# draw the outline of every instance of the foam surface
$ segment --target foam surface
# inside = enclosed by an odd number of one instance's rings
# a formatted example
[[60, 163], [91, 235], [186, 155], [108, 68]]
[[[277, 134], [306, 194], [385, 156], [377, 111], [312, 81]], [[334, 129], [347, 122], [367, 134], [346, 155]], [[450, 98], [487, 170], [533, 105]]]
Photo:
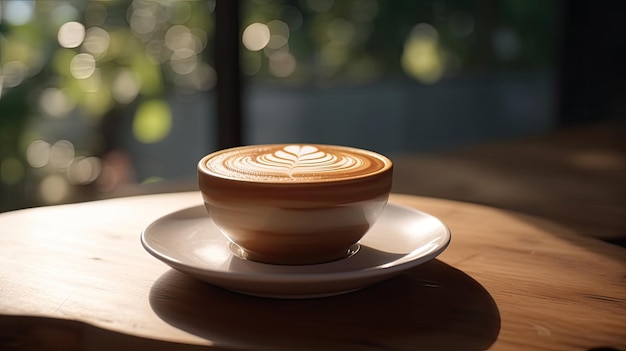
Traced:
[[209, 172], [220, 177], [258, 181], [299, 182], [333, 180], [340, 180], [357, 178], [380, 171], [390, 167], [391, 162], [385, 157], [372, 152], [353, 148], [321, 145], [289, 144], [282, 145], [247, 146], [219, 151], [207, 159], [204, 165]]

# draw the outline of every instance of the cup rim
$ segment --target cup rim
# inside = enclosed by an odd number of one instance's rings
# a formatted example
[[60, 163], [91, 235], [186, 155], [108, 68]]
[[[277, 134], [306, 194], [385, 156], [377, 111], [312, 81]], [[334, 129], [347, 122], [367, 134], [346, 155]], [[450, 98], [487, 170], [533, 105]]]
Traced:
[[[383, 174], [393, 169], [393, 162], [387, 157], [374, 151], [348, 146], [330, 144], [308, 143], [275, 143], [273, 144], [253, 144], [245, 145], [218, 150], [202, 157], [198, 163], [197, 168], [200, 174], [222, 180], [254, 184], [262, 184], [286, 186], [298, 186], [318, 184], [324, 184], [352, 182], [370, 178]], [[372, 172], [339, 179], [325, 179], [305, 180], [294, 182], [273, 181], [268, 179], [250, 179], [234, 177], [215, 172], [206, 167], [206, 162], [210, 159], [224, 153], [239, 149], [243, 149], [259, 147], [265, 147], [270, 148], [280, 146], [287, 146], [290, 145], [304, 145], [318, 147], [327, 147], [353, 151], [373, 157], [383, 162], [383, 167]]]

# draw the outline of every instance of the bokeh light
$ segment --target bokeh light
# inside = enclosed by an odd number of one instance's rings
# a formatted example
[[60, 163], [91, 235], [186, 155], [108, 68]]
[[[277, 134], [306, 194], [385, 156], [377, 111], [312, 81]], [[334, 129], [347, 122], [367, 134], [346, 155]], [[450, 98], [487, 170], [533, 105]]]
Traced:
[[260, 23], [253, 23], [248, 26], [245, 29], [242, 36], [242, 42], [246, 49], [253, 51], [259, 51], [263, 49], [269, 42], [271, 38], [270, 29], [266, 24]]
[[191, 28], [190, 31], [192, 37], [195, 43], [195, 50], [198, 54], [199, 53], [205, 49], [207, 45], [209, 39], [206, 31], [203, 30], [198, 28]]
[[197, 68], [193, 77], [197, 79], [195, 80], [196, 84], [196, 88], [203, 91], [211, 89], [216, 85], [217, 81], [217, 73], [214, 68], [210, 65], [205, 63], [201, 63]]
[[139, 142], [148, 144], [158, 142], [164, 139], [169, 134], [172, 123], [172, 117], [170, 108], [166, 102], [162, 100], [156, 99], [142, 103], [137, 110], [133, 120], [132, 128], [133, 134]]
[[113, 98], [118, 102], [123, 104], [127, 104], [133, 101], [138, 95], [140, 90], [140, 86], [137, 78], [134, 72], [126, 69], [121, 69], [117, 74], [114, 79], [112, 88]]
[[276, 52], [270, 57], [269, 68], [270, 72], [275, 76], [281, 78], [287, 77], [291, 75], [296, 70], [297, 63], [294, 57], [291, 53], [287, 52]]
[[26, 152], [26, 158], [29, 165], [34, 168], [39, 168], [43, 167], [47, 165], [50, 159], [50, 145], [48, 142], [41, 140], [35, 140], [28, 145]]
[[131, 7], [132, 11], [129, 22], [131, 29], [138, 34], [142, 35], [148, 35], [152, 33], [155, 29], [157, 25], [157, 16], [156, 11], [153, 7], [149, 6], [143, 6]]
[[166, 63], [169, 59], [171, 55], [171, 50], [165, 46], [165, 41], [161, 39], [156, 38], [149, 41], [146, 45], [145, 50], [147, 55], [151, 60], [160, 64]]
[[26, 77], [28, 73], [28, 68], [24, 62], [18, 61], [9, 61], [2, 66], [0, 72], [3, 81], [2, 86], [9, 88], [16, 87], [22, 83]]
[[273, 49], [277, 49], [287, 45], [290, 34], [289, 26], [285, 22], [278, 20], [274, 20], [267, 23], [267, 25], [270, 31], [270, 39], [266, 47]]
[[85, 27], [81, 23], [72, 21], [63, 24], [59, 29], [57, 36], [58, 41], [61, 46], [65, 48], [75, 48], [81, 45], [85, 37]]
[[96, 68], [96, 61], [94, 56], [90, 54], [86, 53], [80, 53], [73, 57], [70, 63], [70, 71], [73, 77], [77, 79], [84, 79], [88, 78], [95, 72]]
[[198, 63], [198, 59], [195, 51], [191, 49], [187, 48], [183, 48], [173, 52], [170, 58], [170, 65], [173, 71], [179, 74], [188, 74], [194, 71]]
[[191, 30], [187, 27], [183, 25], [176, 25], [169, 28], [165, 34], [165, 43], [168, 48], [173, 51], [184, 49], [189, 49], [195, 51], [199, 50], [197, 39], [192, 35]]
[[63, 90], [56, 88], [46, 88], [41, 94], [39, 100], [39, 107], [45, 114], [45, 116], [54, 119], [67, 117], [69, 112], [75, 107], [75, 104]]
[[69, 185], [66, 179], [62, 176], [58, 174], [51, 174], [44, 177], [40, 183], [39, 192], [40, 196], [44, 203], [49, 204], [54, 204], [61, 203], [68, 196], [69, 192]]
[[29, 0], [14, 0], [8, 1], [2, 3], [3, 8], [2, 17], [4, 21], [9, 24], [16, 26], [20, 26], [30, 22], [34, 14], [35, 6], [35, 1]]
[[86, 32], [84, 41], [83, 46], [86, 52], [91, 54], [96, 57], [102, 57], [106, 53], [111, 41], [110, 35], [107, 31], [102, 28], [98, 27], [90, 27]]
[[75, 154], [75, 147], [70, 141], [66, 140], [60, 140], [52, 144], [50, 148], [49, 161], [51, 166], [58, 169], [65, 169], [71, 163], [74, 158]]
[[401, 59], [401, 64], [403, 69], [406, 73], [424, 84], [433, 84], [437, 82], [442, 78], [444, 71], [444, 60], [439, 45], [439, 35], [437, 30], [432, 25], [425, 23], [421, 23], [414, 27], [406, 41]]
[[212, 89], [215, 85], [217, 81], [217, 75], [214, 68], [206, 63], [200, 62], [193, 71], [188, 74], [182, 75], [177, 76], [175, 80], [176, 84], [188, 88], [190, 93], [193, 93], [199, 91], [206, 91]]
[[89, 184], [93, 182], [97, 179], [101, 172], [102, 167], [101, 162], [98, 158], [94, 157], [76, 157], [71, 163], [67, 169], [67, 175], [68, 181], [72, 184], [77, 184], [82, 185]]

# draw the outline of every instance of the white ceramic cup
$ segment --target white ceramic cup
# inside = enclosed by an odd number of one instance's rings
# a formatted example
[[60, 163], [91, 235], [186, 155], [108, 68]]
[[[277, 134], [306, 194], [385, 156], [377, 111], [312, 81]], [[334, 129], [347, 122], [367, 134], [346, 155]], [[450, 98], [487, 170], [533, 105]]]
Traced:
[[387, 202], [391, 188], [393, 167], [390, 159], [374, 152], [343, 146], [303, 144], [275, 144], [271, 145], [253, 145], [222, 150], [203, 157], [198, 164], [198, 179], [205, 206], [211, 218], [231, 242], [235, 244], [240, 256], [250, 260], [275, 264], [312, 264], [326, 262], [346, 257], [354, 251], [358, 242], [375, 222]]

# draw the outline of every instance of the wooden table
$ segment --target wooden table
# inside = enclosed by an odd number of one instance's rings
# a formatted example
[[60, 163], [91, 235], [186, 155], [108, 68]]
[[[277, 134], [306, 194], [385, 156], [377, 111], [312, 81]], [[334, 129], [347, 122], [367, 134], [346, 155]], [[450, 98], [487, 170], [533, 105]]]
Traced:
[[545, 220], [487, 207], [458, 202], [392, 194], [391, 202], [407, 205], [435, 215], [450, 227], [453, 237], [449, 248], [437, 258], [390, 280], [350, 294], [320, 299], [300, 300], [282, 300], [251, 297], [230, 292], [195, 280], [173, 270], [144, 251], [139, 240], [140, 230], [160, 216], [201, 203], [200, 193], [190, 192], [122, 198], [77, 204], [37, 208], [0, 214], [0, 350], [106, 350], [143, 349], [166, 350], [222, 349], [403, 350], [559, 350], [626, 349], [626, 250], [567, 230]]

